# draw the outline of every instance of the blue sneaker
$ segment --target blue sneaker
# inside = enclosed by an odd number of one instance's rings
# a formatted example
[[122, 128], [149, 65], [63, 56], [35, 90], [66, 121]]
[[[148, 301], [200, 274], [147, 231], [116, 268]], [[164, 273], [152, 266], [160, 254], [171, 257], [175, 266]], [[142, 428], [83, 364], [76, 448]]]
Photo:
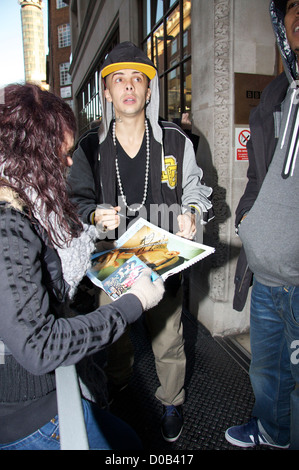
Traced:
[[249, 447], [253, 447], [259, 445], [265, 445], [279, 448], [283, 449], [287, 449], [290, 445], [283, 446], [272, 443], [260, 432], [258, 425], [257, 419], [253, 418], [246, 424], [238, 426], [234, 426], [227, 429], [225, 435], [226, 440], [233, 445], [245, 448]]
[[182, 406], [175, 406], [171, 405], [169, 406], [163, 406], [163, 413], [161, 426], [161, 430], [163, 438], [168, 442], [172, 442], [176, 441], [179, 437], [182, 431], [183, 425], [183, 419]]

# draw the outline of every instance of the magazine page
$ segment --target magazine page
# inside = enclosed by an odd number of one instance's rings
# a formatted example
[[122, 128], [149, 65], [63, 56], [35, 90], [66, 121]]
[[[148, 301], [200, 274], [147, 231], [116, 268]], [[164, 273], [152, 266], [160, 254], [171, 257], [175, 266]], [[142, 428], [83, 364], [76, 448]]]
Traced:
[[[96, 263], [89, 272], [89, 278], [98, 285], [104, 289], [111, 299], [115, 300], [128, 291], [139, 277], [142, 272], [147, 266], [136, 256], [134, 255], [119, 267], [114, 270], [111, 274], [108, 274], [109, 271], [106, 271], [106, 276], [102, 275], [102, 281], [99, 281], [98, 276], [97, 278], [99, 272], [97, 268], [97, 264]], [[153, 281], [158, 278], [157, 274], [153, 272], [152, 277]]]
[[94, 254], [92, 257], [92, 266], [87, 275], [94, 283], [105, 290], [104, 281], [134, 256], [160, 276], [164, 280], [168, 277], [185, 269], [215, 252], [215, 248], [195, 242], [172, 234], [154, 225], [140, 217], [116, 242], [114, 250]]

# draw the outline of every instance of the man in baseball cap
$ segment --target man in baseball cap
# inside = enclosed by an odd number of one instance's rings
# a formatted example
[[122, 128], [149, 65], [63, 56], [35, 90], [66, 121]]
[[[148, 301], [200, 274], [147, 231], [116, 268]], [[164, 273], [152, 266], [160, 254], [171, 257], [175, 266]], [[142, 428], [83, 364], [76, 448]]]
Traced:
[[[131, 42], [125, 42], [117, 45], [105, 58], [99, 77], [101, 85], [100, 100], [102, 118], [98, 133], [93, 135], [97, 140], [97, 148], [89, 145], [90, 139], [86, 136], [81, 140], [75, 153], [69, 179], [72, 200], [77, 204], [83, 221], [102, 228], [105, 236], [111, 239], [117, 228], [117, 239], [127, 227], [125, 217], [120, 218], [119, 212], [130, 218], [129, 222], [141, 216], [156, 225], [187, 239], [194, 239], [197, 230], [196, 217], [205, 224], [212, 216], [212, 204], [210, 200], [212, 189], [202, 183], [202, 170], [197, 166], [192, 142], [176, 124], [159, 120], [159, 78], [155, 66], [143, 51]], [[160, 427], [165, 441], [174, 442], [179, 438], [183, 425], [183, 405], [185, 398], [184, 386], [186, 363], [182, 320], [182, 289], [180, 273], [169, 277], [165, 283], [165, 294], [157, 309], [151, 309], [145, 316], [154, 355], [159, 383], [155, 395], [161, 404], [162, 418]], [[120, 389], [127, 384], [132, 367], [132, 350], [129, 344], [129, 335], [125, 334], [108, 349], [107, 374], [109, 382]]]

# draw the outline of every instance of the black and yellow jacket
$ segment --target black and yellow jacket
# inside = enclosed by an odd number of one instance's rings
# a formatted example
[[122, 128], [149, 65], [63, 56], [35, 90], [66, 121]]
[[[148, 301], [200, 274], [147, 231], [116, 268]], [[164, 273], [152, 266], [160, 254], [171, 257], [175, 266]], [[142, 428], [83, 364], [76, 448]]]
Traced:
[[[145, 205], [153, 205], [169, 207], [173, 206], [173, 212], [178, 215], [192, 208], [200, 213], [202, 224], [207, 222], [213, 217], [211, 200], [212, 189], [204, 185], [202, 181], [203, 173], [196, 163], [194, 149], [191, 141], [179, 126], [173, 123], [160, 121], [159, 116], [160, 99], [158, 71], [148, 84], [151, 90], [151, 100], [145, 107], [145, 117], [148, 122], [150, 133], [150, 159], [149, 194]], [[91, 223], [90, 216], [95, 210], [97, 204], [118, 205], [115, 161], [116, 153], [113, 142], [111, 128], [113, 120], [113, 103], [108, 102], [105, 97], [105, 83], [102, 79], [102, 69], [99, 76], [100, 89], [99, 98], [100, 108], [102, 112], [101, 124], [98, 129], [92, 130], [81, 138], [73, 157], [73, 165], [70, 171], [69, 182], [71, 199], [77, 204], [79, 213], [84, 223]], [[103, 68], [107, 64], [130, 62], [149, 64], [154, 69], [154, 65], [145, 54], [140, 51], [135, 45], [129, 42], [124, 42], [107, 55]], [[142, 216], [156, 225], [171, 231], [171, 225], [166, 209], [160, 224], [151, 219], [147, 206], [147, 217]], [[142, 202], [136, 199], [135, 203]]]
[[[159, 125], [163, 138], [161, 143], [154, 138], [153, 131], [150, 125], [150, 176], [151, 200], [158, 206], [164, 205], [168, 206], [177, 205], [179, 211], [177, 215], [190, 207], [195, 207], [200, 213], [204, 223], [208, 222], [213, 216], [211, 199], [212, 189], [202, 182], [203, 173], [196, 163], [194, 151], [192, 143], [180, 127], [173, 123], [160, 121]], [[90, 215], [95, 211], [97, 204], [107, 204], [113, 206], [118, 206], [118, 194], [115, 167], [115, 150], [110, 126], [109, 131], [102, 143], [99, 143], [99, 128], [95, 128], [84, 134], [79, 141], [73, 156], [73, 162], [68, 179], [71, 200], [77, 205], [80, 217], [84, 223], [91, 223]], [[162, 227], [168, 230], [170, 225], [168, 220], [162, 220]]]

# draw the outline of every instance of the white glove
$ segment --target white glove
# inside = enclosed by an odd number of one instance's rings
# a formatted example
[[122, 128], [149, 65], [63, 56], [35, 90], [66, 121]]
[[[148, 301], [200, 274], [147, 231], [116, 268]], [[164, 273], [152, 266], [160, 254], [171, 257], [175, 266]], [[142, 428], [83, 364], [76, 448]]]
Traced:
[[128, 294], [134, 294], [140, 301], [144, 310], [148, 310], [155, 306], [159, 303], [163, 296], [165, 290], [163, 281], [160, 277], [154, 281], [152, 281], [151, 276], [152, 270], [149, 268], [145, 268], [142, 272], [140, 276], [130, 289]]

